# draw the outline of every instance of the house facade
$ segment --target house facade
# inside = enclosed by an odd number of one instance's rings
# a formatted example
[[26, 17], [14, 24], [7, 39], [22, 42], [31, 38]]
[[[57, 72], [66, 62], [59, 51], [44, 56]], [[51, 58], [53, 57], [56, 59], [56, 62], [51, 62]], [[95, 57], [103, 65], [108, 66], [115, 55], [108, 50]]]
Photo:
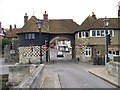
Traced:
[[[47, 41], [48, 45], [47, 43], [48, 46], [46, 47], [49, 47], [50, 43], [54, 38], [59, 37], [59, 36], [69, 38], [67, 39], [71, 40], [72, 44], [74, 44], [75, 39], [73, 38], [75, 38], [74, 34], [74, 30], [76, 30], [79, 26], [79, 25], [75, 23], [72, 19], [48, 19], [48, 15], [45, 10], [45, 14], [44, 12], [42, 22], [41, 35], [39, 30], [38, 28], [36, 22], [37, 24], [37, 18], [34, 16], [32, 16], [28, 21], [28, 17], [27, 14], [25, 14], [24, 19], [24, 26], [20, 29], [18, 33], [17, 33], [19, 41], [19, 62], [22, 63], [30, 63], [28, 62], [35, 63], [39, 63], [40, 61], [40, 45], [45, 46]], [[43, 57], [41, 57], [45, 60], [47, 60], [44, 62], [48, 62], [47, 61], [49, 57], [45, 57], [45, 55], [48, 56], [49, 50], [47, 50], [47, 52], [42, 48]]]
[[88, 16], [85, 20], [80, 26], [77, 31], [75, 36], [76, 40], [76, 51], [77, 49], [76, 54], [77, 52], [76, 58], [77, 58], [84, 62], [88, 62], [93, 61], [96, 56], [99, 56], [101, 60], [99, 63], [105, 63], [105, 50], [106, 52], [105, 45], [105, 41], [106, 43], [105, 36], [105, 31], [108, 30], [108, 35], [109, 33], [112, 37], [111, 44], [109, 45], [108, 50], [109, 54], [108, 54], [110, 59], [114, 59], [112, 58], [120, 56], [120, 41], [119, 43], [120, 35], [119, 37], [120, 32], [119, 23], [120, 25], [119, 20], [119, 18], [108, 18], [109, 20], [109, 24], [107, 28], [105, 27], [104, 26], [103, 22], [104, 18], [101, 18], [97, 19], [95, 14], [93, 13], [92, 12], [92, 16]]
[[4, 36], [3, 29], [0, 21], [0, 40], [2, 40]]

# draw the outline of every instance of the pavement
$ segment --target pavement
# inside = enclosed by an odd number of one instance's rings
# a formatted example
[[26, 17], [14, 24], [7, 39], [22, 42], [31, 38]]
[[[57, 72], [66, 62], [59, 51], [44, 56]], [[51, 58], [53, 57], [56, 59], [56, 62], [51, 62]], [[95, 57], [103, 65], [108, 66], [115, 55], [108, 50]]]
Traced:
[[[88, 72], [110, 83], [113, 85], [115, 85], [115, 86], [120, 88], [120, 86], [118, 81], [119, 81], [120, 77], [119, 78], [111, 75], [106, 70], [105, 66], [101, 66], [101, 67], [94, 67], [94, 68], [92, 68], [90, 70], [88, 70]], [[120, 76], [118, 75], [118, 76]]]
[[62, 88], [61, 85], [59, 77], [60, 76], [55, 73], [50, 71], [46, 71], [45, 74], [45, 76], [46, 74], [45, 79], [43, 83], [42, 88]]

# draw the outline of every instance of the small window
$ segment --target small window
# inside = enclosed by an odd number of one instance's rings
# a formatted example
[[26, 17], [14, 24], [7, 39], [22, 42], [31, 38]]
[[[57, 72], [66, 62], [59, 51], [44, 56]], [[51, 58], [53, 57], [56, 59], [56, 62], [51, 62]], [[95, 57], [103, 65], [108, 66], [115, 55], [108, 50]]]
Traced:
[[115, 55], [115, 51], [113, 51], [113, 55]]
[[28, 33], [30, 34], [25, 34], [25, 39], [35, 39], [35, 34], [33, 33]]
[[81, 37], [81, 33], [79, 31], [78, 33], [78, 37], [80, 38]]
[[101, 31], [97, 30], [97, 36], [100, 36], [100, 32]]
[[118, 50], [117, 52], [116, 50], [116, 55], [120, 55]]
[[101, 36], [105, 36], [105, 34], [104, 30], [101, 30]]
[[35, 34], [31, 34], [31, 39], [35, 39]]
[[96, 31], [92, 31], [92, 36], [96, 36]]
[[86, 37], [89, 37], [89, 35], [87, 31], [86, 33]]
[[28, 39], [28, 34], [25, 34], [25, 39]]
[[112, 54], [111, 50], [110, 52], [109, 50], [109, 54]]
[[87, 56], [91, 56], [91, 47], [86, 47], [85, 52], [86, 57]]
[[97, 51], [97, 55], [100, 55], [100, 51]]

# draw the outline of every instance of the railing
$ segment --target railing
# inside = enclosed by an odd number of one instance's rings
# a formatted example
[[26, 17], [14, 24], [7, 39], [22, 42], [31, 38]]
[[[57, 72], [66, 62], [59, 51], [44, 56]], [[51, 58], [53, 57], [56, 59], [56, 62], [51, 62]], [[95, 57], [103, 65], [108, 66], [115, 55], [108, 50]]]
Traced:
[[41, 88], [42, 85], [44, 81], [45, 76], [44, 75], [44, 71], [45, 65], [44, 64], [40, 64], [36, 70], [31, 74], [29, 75], [31, 76], [29, 76], [24, 80], [16, 87], [14, 88]]

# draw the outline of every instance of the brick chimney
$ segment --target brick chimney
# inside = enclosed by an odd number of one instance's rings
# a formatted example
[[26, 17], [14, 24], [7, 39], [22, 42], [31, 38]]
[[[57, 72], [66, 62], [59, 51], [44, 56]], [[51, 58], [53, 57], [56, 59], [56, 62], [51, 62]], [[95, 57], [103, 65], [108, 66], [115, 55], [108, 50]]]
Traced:
[[118, 3], [118, 28], [120, 28], [120, 0]]
[[120, 0], [118, 3], [118, 18], [120, 18]]
[[14, 24], [14, 28], [16, 29], [16, 24]]
[[28, 17], [26, 12], [25, 14], [24, 19], [24, 24], [28, 21]]
[[96, 14], [95, 16], [94, 12], [92, 12], [92, 17], [96, 19]]
[[12, 31], [12, 25], [10, 25], [10, 31]]
[[45, 13], [43, 15], [43, 20], [46, 24], [48, 21], [48, 13], [47, 15], [45, 10]]
[[2, 33], [1, 21], [0, 24], [0, 33]]

